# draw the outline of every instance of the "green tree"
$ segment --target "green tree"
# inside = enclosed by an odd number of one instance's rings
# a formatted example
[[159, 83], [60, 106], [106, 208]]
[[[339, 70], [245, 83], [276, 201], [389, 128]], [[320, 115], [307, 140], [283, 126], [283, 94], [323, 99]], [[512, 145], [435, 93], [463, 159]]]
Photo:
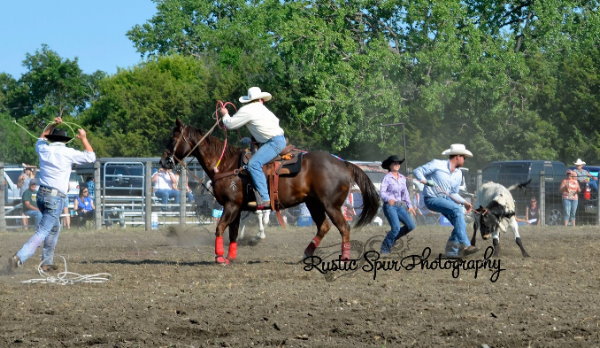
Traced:
[[100, 98], [83, 114], [83, 121], [96, 136], [92, 141], [96, 141], [98, 154], [105, 156], [155, 156], [161, 154], [169, 137], [174, 119], [178, 117], [197, 126], [207, 128], [213, 124], [215, 120], [211, 116], [215, 109], [214, 97], [211, 93], [215, 81], [208, 68], [198, 59], [174, 55], [153, 59], [130, 70], [121, 70], [116, 74], [100, 82]]
[[[159, 56], [177, 53], [210, 65], [215, 82], [209, 86], [215, 99], [234, 100], [253, 84], [273, 92], [275, 98], [269, 105], [280, 118], [288, 136], [298, 145], [310, 148], [324, 148], [348, 158], [382, 158], [383, 154], [398, 153], [401, 142], [399, 128], [381, 128], [382, 123], [405, 122], [410, 164], [438, 156], [450, 143], [461, 142], [474, 149], [476, 157], [471, 163], [480, 166], [491, 160], [528, 158], [569, 160], [574, 153], [597, 158], [598, 152], [597, 110], [598, 90], [598, 63], [597, 40], [599, 36], [598, 1], [560, 0], [536, 1], [532, 0], [500, 2], [488, 0], [470, 0], [459, 2], [420, 0], [353, 1], [325, 0], [252, 1], [156, 0], [158, 13], [145, 24], [133, 28], [128, 34], [142, 55]], [[203, 103], [205, 110], [212, 103], [208, 100]]]

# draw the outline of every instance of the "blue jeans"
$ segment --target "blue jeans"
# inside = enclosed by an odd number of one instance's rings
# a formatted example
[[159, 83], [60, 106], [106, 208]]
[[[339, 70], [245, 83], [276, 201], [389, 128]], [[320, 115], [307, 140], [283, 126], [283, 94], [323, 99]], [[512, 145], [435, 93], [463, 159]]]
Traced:
[[274, 159], [286, 146], [285, 136], [281, 135], [272, 138], [262, 145], [251, 158], [248, 163], [248, 170], [251, 176], [254, 186], [259, 193], [262, 202], [270, 200], [266, 178], [262, 168], [265, 164]]
[[25, 215], [29, 216], [30, 220], [29, 219], [30, 224], [29, 225], [33, 226], [37, 229], [42, 217], [42, 215], [41, 211], [37, 210], [29, 210], [25, 212]]
[[162, 204], [168, 204], [169, 199], [172, 197], [174, 198], [175, 204], [179, 204], [180, 200], [180, 198], [179, 191], [172, 189], [157, 189], [155, 192], [156, 197], [160, 198]]
[[455, 202], [450, 197], [425, 197], [424, 201], [427, 208], [433, 211], [438, 212], [445, 216], [454, 227], [448, 240], [446, 248], [446, 256], [458, 256], [462, 247], [467, 247], [471, 245], [466, 232], [466, 225], [462, 206]]
[[28, 259], [35, 254], [36, 249], [43, 244], [43, 249], [41, 259], [44, 265], [53, 264], [54, 252], [61, 229], [60, 220], [60, 216], [64, 207], [64, 198], [57, 196], [53, 196], [49, 193], [38, 191], [37, 196], [37, 205], [42, 214], [41, 220], [37, 227], [36, 233], [28, 240], [16, 254], [23, 264]]
[[[382, 243], [381, 250], [382, 253], [390, 253], [392, 248], [398, 239], [407, 234], [416, 227], [406, 207], [405, 206], [391, 205], [384, 202], [383, 211], [392, 229], [387, 234]], [[400, 227], [401, 222], [404, 226]]]
[[570, 220], [575, 221], [576, 219], [576, 213], [578, 205], [578, 200], [563, 199], [563, 206], [565, 213], [564, 217], [564, 221], [567, 222]]

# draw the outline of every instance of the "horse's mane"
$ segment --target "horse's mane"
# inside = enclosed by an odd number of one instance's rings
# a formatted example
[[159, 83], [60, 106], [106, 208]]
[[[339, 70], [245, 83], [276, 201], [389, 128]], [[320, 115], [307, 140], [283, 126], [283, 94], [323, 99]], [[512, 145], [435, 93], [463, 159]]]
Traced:
[[[208, 135], [201, 146], [207, 153], [216, 154], [216, 157], [220, 155], [221, 151], [223, 151], [223, 146], [224, 142], [216, 137]], [[241, 151], [240, 147], [230, 145], [229, 141], [224, 154], [224, 159], [234, 158], [237, 160]], [[205, 134], [204, 132], [192, 126], [188, 126], [189, 137], [197, 141], [201, 139]]]

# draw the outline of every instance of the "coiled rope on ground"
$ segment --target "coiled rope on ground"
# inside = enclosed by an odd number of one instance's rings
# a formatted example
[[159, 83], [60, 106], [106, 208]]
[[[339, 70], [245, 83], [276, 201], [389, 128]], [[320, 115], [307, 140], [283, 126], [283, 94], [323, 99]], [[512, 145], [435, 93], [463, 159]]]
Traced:
[[42, 265], [43, 261], [39, 264], [37, 269], [39, 274], [42, 278], [36, 278], [23, 281], [21, 283], [30, 284], [47, 284], [70, 285], [78, 283], [103, 283], [108, 281], [112, 277], [110, 273], [100, 273], [84, 275], [73, 272], [69, 272], [67, 268], [67, 263], [65, 257], [58, 255], [63, 259], [64, 271], [60, 272], [55, 275], [50, 275], [46, 272], [42, 270]]

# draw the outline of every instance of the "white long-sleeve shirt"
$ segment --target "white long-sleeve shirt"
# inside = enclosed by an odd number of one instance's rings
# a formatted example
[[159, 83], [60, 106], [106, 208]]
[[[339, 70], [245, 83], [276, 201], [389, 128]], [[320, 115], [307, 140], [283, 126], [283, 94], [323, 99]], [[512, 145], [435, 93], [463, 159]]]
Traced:
[[40, 184], [49, 187], [57, 189], [64, 194], [68, 193], [69, 180], [73, 164], [77, 164], [92, 163], [96, 160], [96, 156], [94, 152], [81, 151], [70, 148], [61, 142], [48, 143], [45, 139], [39, 138], [35, 146], [36, 150], [39, 156], [40, 168]]
[[233, 116], [225, 115], [223, 118], [223, 124], [229, 129], [236, 129], [246, 125], [252, 136], [260, 143], [264, 143], [276, 136], [284, 135], [284, 131], [279, 125], [279, 119], [260, 102], [254, 102], [240, 108]]

